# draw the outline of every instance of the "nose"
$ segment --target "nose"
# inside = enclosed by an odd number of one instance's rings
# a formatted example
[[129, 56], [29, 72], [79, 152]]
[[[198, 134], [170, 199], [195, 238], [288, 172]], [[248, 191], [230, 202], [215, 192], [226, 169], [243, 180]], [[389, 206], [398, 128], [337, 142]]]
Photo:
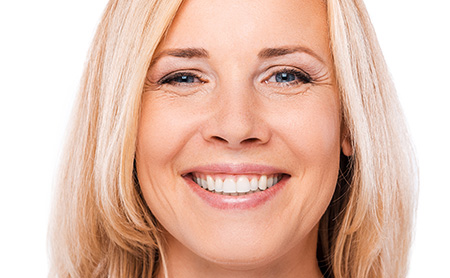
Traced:
[[217, 89], [211, 109], [213, 109], [212, 116], [208, 120], [208, 122], [203, 130], [203, 138], [208, 142], [221, 145], [231, 149], [240, 149], [251, 146], [266, 144], [270, 140], [271, 134], [269, 126], [265, 120], [264, 109], [262, 104], [258, 97], [257, 93], [252, 90], [251, 86], [242, 86], [242, 83], [236, 82], [220, 89]]

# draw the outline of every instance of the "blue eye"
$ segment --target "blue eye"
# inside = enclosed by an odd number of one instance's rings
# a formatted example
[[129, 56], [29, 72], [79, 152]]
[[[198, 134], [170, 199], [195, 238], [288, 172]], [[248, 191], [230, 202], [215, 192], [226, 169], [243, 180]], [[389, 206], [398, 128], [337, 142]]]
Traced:
[[185, 75], [181, 75], [183, 76], [178, 76], [173, 78], [172, 81], [172, 82], [185, 83], [194, 83], [195, 81], [195, 77], [193, 76]]
[[275, 74], [275, 78], [276, 82], [291, 82], [295, 80], [296, 78], [296, 76], [294, 74], [285, 72], [280, 72], [282, 73], [277, 73]]
[[295, 85], [299, 83], [307, 84], [312, 82], [312, 78], [306, 73], [302, 71], [290, 68], [286, 68], [275, 72], [271, 75], [269, 79], [266, 80], [266, 83], [271, 83], [281, 85]]
[[159, 85], [165, 84], [176, 85], [185, 85], [183, 84], [189, 85], [195, 83], [203, 83], [205, 82], [201, 81], [201, 77], [193, 73], [185, 72], [180, 72], [178, 73], [170, 74], [164, 77], [160, 80], [158, 82]]

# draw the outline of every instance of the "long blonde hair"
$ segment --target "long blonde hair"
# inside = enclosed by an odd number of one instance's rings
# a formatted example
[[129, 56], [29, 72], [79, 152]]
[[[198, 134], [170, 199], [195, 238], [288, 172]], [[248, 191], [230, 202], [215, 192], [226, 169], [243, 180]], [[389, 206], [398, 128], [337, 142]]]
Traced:
[[[182, 0], [110, 0], [96, 34], [82, 80], [62, 161], [49, 232], [51, 259], [50, 277], [154, 277], [164, 265], [164, 245], [159, 226], [143, 199], [134, 169], [134, 160], [141, 96], [146, 74], [155, 50], [167, 31], [180, 5]], [[337, 81], [341, 94], [342, 116], [355, 152], [349, 159], [342, 155], [341, 173], [332, 202], [320, 222], [318, 252], [319, 265], [327, 277], [406, 277], [415, 200], [416, 172], [412, 149], [401, 111], [382, 55], [362, 1], [358, 0], [327, 0], [331, 43], [330, 47], [334, 58]]]

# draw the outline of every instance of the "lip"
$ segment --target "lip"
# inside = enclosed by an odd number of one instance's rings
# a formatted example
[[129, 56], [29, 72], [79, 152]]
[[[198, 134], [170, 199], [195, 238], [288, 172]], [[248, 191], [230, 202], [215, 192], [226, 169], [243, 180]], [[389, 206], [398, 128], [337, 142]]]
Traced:
[[209, 173], [216, 174], [244, 175], [249, 174], [258, 174], [260, 175], [267, 174], [286, 173], [286, 171], [276, 167], [264, 165], [254, 164], [211, 164], [205, 165], [190, 168], [182, 172], [182, 175], [193, 172]]
[[[255, 208], [263, 205], [275, 197], [285, 186], [290, 177], [286, 172], [276, 167], [253, 164], [211, 164], [192, 168], [191, 168], [183, 172], [182, 176], [190, 190], [194, 193], [210, 206], [217, 209], [224, 210], [245, 210]], [[194, 172], [218, 174], [238, 175], [259, 174], [257, 175], [270, 174], [283, 174], [283, 178], [275, 185], [261, 192], [257, 192], [240, 196], [232, 196], [217, 194], [204, 189], [194, 182], [188, 174]]]

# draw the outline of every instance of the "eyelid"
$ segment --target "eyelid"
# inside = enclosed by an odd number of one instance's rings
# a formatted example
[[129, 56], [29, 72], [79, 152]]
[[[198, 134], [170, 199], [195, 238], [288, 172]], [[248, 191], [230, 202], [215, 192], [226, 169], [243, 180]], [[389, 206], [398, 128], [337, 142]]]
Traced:
[[[314, 81], [314, 80], [308, 72], [299, 68], [291, 66], [275, 66], [271, 67], [266, 71], [267, 73], [263, 79], [264, 82], [268, 84], [268, 80], [272, 78], [275, 74], [285, 72], [297, 75], [295, 76], [301, 80], [292, 81], [292, 82], [306, 84], [315, 82]], [[285, 86], [289, 84], [288, 82], [287, 82], [282, 84]], [[276, 82], [270, 82], [273, 83], [278, 83]], [[302, 80], [302, 79], [306, 79], [307, 80]], [[301, 75], [300, 77], [298, 76]]]
[[199, 74], [194, 71], [190, 70], [179, 70], [181, 71], [177, 71], [169, 73], [165, 75], [157, 81], [157, 84], [160, 85], [169, 84], [171, 79], [175, 79], [176, 78], [184, 75], [188, 76], [192, 76], [200, 81], [202, 82], [200, 83], [208, 83], [206, 82], [208, 81], [204, 80], [203, 75]]

